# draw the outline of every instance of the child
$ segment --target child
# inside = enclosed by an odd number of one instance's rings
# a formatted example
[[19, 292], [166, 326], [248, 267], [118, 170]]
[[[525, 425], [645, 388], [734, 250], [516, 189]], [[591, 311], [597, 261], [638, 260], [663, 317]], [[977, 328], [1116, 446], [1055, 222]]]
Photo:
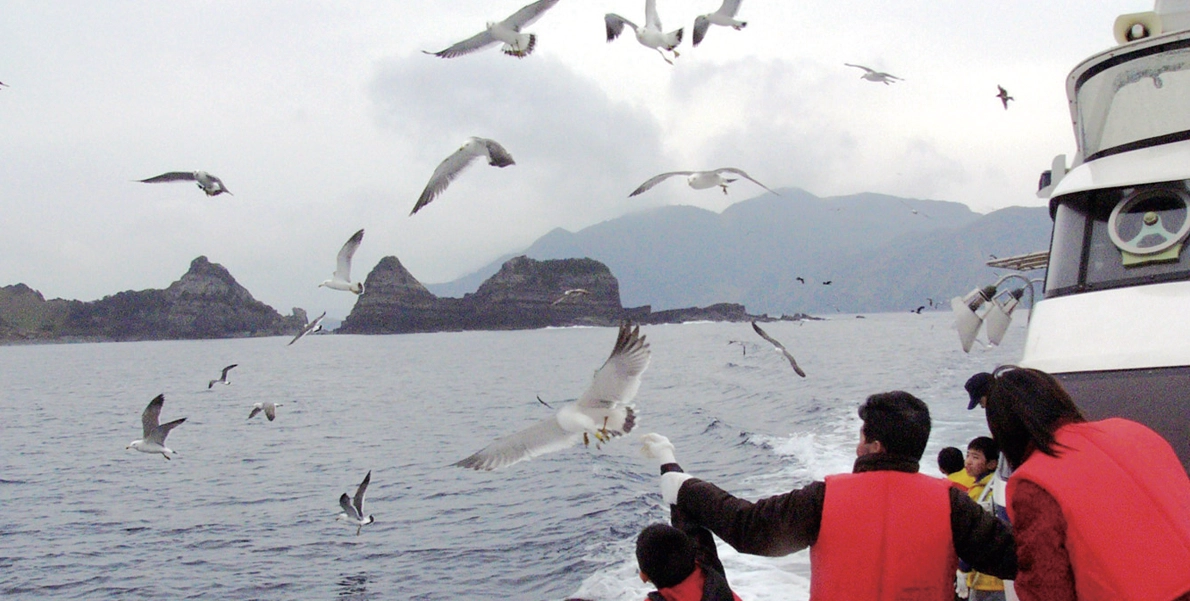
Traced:
[[[667, 524], [657, 523], [644, 528], [637, 539], [636, 550], [640, 577], [643, 582], [651, 582], [659, 589], [648, 595], [648, 601], [740, 601], [739, 597], [732, 592], [723, 574], [722, 566], [718, 559], [710, 533], [704, 529], [691, 535]], [[710, 544], [709, 555], [705, 545]]]
[[946, 447], [939, 452], [937, 461], [939, 469], [945, 477], [955, 484], [953, 485], [966, 493], [974, 483], [974, 479], [967, 474], [965, 470], [964, 456], [961, 450], [955, 447]]
[[[990, 483], [996, 470], [1000, 452], [998, 444], [990, 437], [983, 436], [973, 439], [968, 445], [964, 471], [975, 481], [968, 491], [971, 498], [984, 507], [987, 511], [992, 512], [993, 500], [993, 490]], [[966, 571], [966, 585], [970, 592], [970, 601], [1005, 601], [1005, 596], [1003, 580], [971, 570]]]

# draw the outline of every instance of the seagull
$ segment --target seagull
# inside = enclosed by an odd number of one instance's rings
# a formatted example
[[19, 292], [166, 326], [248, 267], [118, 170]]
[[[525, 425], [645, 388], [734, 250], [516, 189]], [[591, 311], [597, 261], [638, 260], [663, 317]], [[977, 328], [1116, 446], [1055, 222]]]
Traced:
[[503, 42], [502, 53], [522, 59], [531, 54], [536, 45], [536, 34], [521, 34], [521, 29], [533, 23], [547, 10], [557, 4], [559, 0], [540, 0], [525, 6], [503, 21], [487, 23], [486, 30], [474, 36], [438, 52], [422, 52], [443, 58], [452, 58], [478, 51], [499, 42]]
[[664, 51], [669, 50], [676, 59], [680, 54], [674, 49], [682, 42], [683, 28], [667, 33], [662, 33], [662, 25], [655, 7], [656, 0], [646, 0], [646, 22], [644, 27], [639, 27], [630, 21], [614, 13], [605, 14], [607, 41], [611, 42], [622, 33], [624, 25], [628, 25], [633, 29], [639, 43], [649, 48], [656, 49], [665, 61], [672, 65], [673, 61], [666, 56]]
[[920, 315], [922, 311], [927, 307], [924, 306], [919, 306], [914, 310], [910, 311]]
[[822, 282], [822, 285], [831, 285], [833, 280], [827, 280]]
[[539, 403], [550, 409], [554, 408], [546, 402], [538, 395], [536, 397]]
[[204, 171], [195, 171], [193, 172], [170, 172], [146, 179], [137, 181], [143, 183], [158, 183], [180, 181], [195, 181], [198, 187], [204, 191], [207, 196], [216, 196], [223, 193], [233, 195], [226, 187], [219, 178]]
[[364, 293], [364, 284], [360, 282], [351, 283], [350, 279], [351, 261], [362, 240], [364, 233], [364, 228], [354, 234], [342, 247], [337, 256], [337, 265], [331, 279], [325, 280], [318, 287], [327, 287], [333, 290], [349, 291], [357, 295]]
[[434, 172], [410, 214], [414, 214], [446, 189], [457, 176], [478, 157], [485, 157], [490, 165], [503, 168], [515, 164], [511, 155], [497, 142], [488, 138], [470, 137], [458, 150], [441, 162]]
[[220, 378], [215, 380], [210, 380], [208, 385], [208, 389], [212, 388], [214, 384], [219, 383], [227, 385], [230, 385], [230, 383], [227, 379], [228, 373], [231, 369], [235, 368], [239, 364], [233, 364], [223, 368], [221, 374]]
[[11, 86], [7, 86], [9, 85], [2, 82], [0, 82], [0, 86], [6, 87], [10, 87]]
[[720, 187], [725, 195], [727, 194], [727, 184], [737, 181], [739, 178], [728, 178], [723, 176], [724, 173], [737, 175], [755, 183], [775, 195], [780, 195], [739, 169], [728, 167], [707, 171], [679, 171], [663, 173], [653, 177], [646, 181], [630, 194], [629, 197], [638, 195], [648, 190], [662, 181], [676, 175], [687, 175], [687, 182], [690, 187], [697, 190], [712, 188], [716, 186]]
[[746, 356], [746, 351], [747, 347], [745, 342], [737, 340], [730, 340], [727, 344], [739, 344], [742, 350], [742, 356]]
[[799, 283], [804, 284], [805, 284], [805, 279], [802, 277], [799, 276], [795, 278]]
[[1001, 100], [1004, 108], [1006, 111], [1008, 108], [1008, 102], [1011, 100], [1016, 100], [1001, 86], [997, 84], [998, 90], [997, 97]]
[[133, 449], [145, 453], [161, 453], [166, 460], [171, 460], [170, 455], [177, 453], [164, 446], [165, 439], [171, 430], [184, 422], [188, 418], [182, 418], [163, 424], [159, 424], [159, 417], [164, 401], [164, 394], [159, 394], [150, 402], [142, 414], [143, 439], [132, 441], [125, 449]]
[[293, 344], [309, 333], [320, 331], [322, 329], [321, 322], [327, 313], [324, 311], [323, 313], [305, 326], [303, 328], [287, 345], [288, 346]]
[[542, 454], [571, 447], [581, 441], [589, 445], [589, 436], [594, 436], [598, 446], [614, 437], [630, 432], [635, 424], [635, 413], [631, 404], [640, 386], [642, 374], [649, 365], [650, 355], [649, 345], [639, 333], [639, 327], [626, 322], [620, 326], [618, 336], [611, 355], [595, 373], [591, 385], [577, 401], [563, 406], [553, 415], [523, 430], [499, 438], [480, 451], [453, 465], [482, 471], [506, 467]]
[[855, 67], [863, 70], [867, 73], [861, 75], [861, 79], [881, 83], [888, 85], [894, 81], [903, 81], [903, 79], [884, 72], [879, 72], [862, 65], [845, 63], [845, 66]]
[[931, 217], [929, 215], [919, 211], [910, 205], [903, 199], [898, 199], [904, 206], [910, 210], [912, 214], [917, 215], [921, 215], [927, 218]]
[[268, 421], [272, 421], [275, 419], [276, 407], [282, 406], [282, 403], [264, 402], [259, 402], [254, 404], [248, 418], [251, 419], [262, 411], [264, 412]]
[[765, 331], [761, 329], [757, 323], [754, 321], [751, 322], [754, 329], [762, 338], [774, 346], [775, 351], [782, 353], [784, 357], [788, 360], [795, 373], [803, 378], [807, 375], [798, 365], [795, 359], [785, 346], [778, 341], [769, 336]]
[[370, 470], [357, 489], [353, 498], [344, 493], [341, 496], [339, 500], [343, 512], [338, 515], [336, 520], [343, 520], [353, 524], [357, 525], [357, 536], [359, 536], [363, 525], [374, 523], [374, 518], [371, 514], [364, 518], [364, 499], [366, 491], [370, 481]]
[[566, 290], [563, 295], [551, 303], [552, 306], [560, 303], [569, 298], [574, 297], [590, 295], [592, 293], [585, 289], [579, 288]]
[[717, 12], [696, 16], [693, 32], [693, 45], [698, 46], [711, 25], [729, 26], [738, 31], [744, 28], [748, 23], [734, 19], [742, 0], [724, 0]]

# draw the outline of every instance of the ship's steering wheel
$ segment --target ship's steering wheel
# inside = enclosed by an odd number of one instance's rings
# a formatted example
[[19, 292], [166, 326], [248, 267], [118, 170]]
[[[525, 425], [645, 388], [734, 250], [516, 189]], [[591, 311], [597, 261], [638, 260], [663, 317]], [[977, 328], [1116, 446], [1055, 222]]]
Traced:
[[[1180, 190], [1165, 188], [1142, 190], [1124, 199], [1112, 211], [1108, 221], [1108, 232], [1112, 241], [1120, 250], [1137, 255], [1148, 255], [1162, 252], [1179, 243], [1190, 233], [1190, 196]], [[1126, 230], [1133, 230], [1136, 226], [1136, 217], [1140, 218], [1139, 231], [1125, 241], [1120, 233], [1121, 225], [1127, 225]], [[1167, 219], [1176, 222], [1180, 218], [1181, 224], [1175, 233], [1168, 230], [1163, 223], [1162, 212]], [[1154, 237], [1160, 240], [1156, 243], [1140, 244]]]

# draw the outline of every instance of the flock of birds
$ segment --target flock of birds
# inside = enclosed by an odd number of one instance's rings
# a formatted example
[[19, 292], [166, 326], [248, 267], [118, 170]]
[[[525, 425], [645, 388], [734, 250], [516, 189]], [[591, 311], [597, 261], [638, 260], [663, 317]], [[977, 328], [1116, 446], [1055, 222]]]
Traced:
[[[622, 323], [610, 356], [596, 372], [588, 388], [578, 399], [557, 409], [554, 414], [520, 431], [500, 438], [453, 465], [478, 470], [500, 469], [545, 453], [595, 441], [596, 448], [632, 431], [637, 419], [633, 402], [652, 353], [638, 326]], [[500, 44], [502, 53], [521, 59], [531, 55], [537, 45], [537, 34], [523, 31], [560, 0], [536, 0], [501, 21], [488, 23], [482, 32], [430, 55], [450, 60]], [[510, 152], [495, 140], [473, 136], [437, 166], [410, 212], [411, 217], [439, 197], [462, 172], [482, 157], [490, 166], [502, 168], [516, 164]], [[656, 0], [645, 0], [645, 21], [642, 26], [611, 12], [604, 19], [608, 43], [618, 39], [626, 26], [632, 29], [639, 44], [656, 51], [672, 65], [683, 37], [683, 28], [665, 32], [656, 9]], [[773, 194], [778, 193], [737, 167], [725, 167], [702, 171], [672, 171], [652, 176], [628, 195], [636, 196], [673, 177], [684, 176], [689, 187], [696, 190], [719, 188], [725, 195], [729, 184], [744, 178]], [[170, 458], [177, 453], [164, 445], [168, 434], [187, 419], [181, 418], [163, 424], [159, 422], [165, 395], [157, 395], [142, 412], [143, 438], [130, 443], [126, 448]], [[351, 280], [351, 260], [362, 242], [365, 230], [359, 229], [339, 250], [333, 275], [318, 286], [363, 295], [364, 283]], [[699, 46], [713, 25], [741, 30], [748, 24], [736, 18], [743, 0], [724, 0], [717, 11], [698, 16], [693, 27], [693, 46]], [[204, 171], [175, 171], [136, 181], [143, 183], [193, 182], [209, 197], [232, 193], [219, 177]], [[341, 494], [339, 519], [357, 526], [357, 534], [375, 519], [365, 512], [365, 496], [371, 474], [370, 470], [352, 496]], [[753, 321], [753, 331], [786, 360], [798, 377], [807, 377], [790, 351]], [[861, 79], [887, 85], [904, 79], [857, 64], [844, 64], [864, 71]], [[272, 422], [281, 403], [261, 402], [252, 406], [248, 420], [262, 413]], [[307, 335], [321, 330], [326, 311], [304, 326], [288, 344], [293, 344]], [[553, 304], [590, 296], [590, 290], [572, 289], [564, 291]], [[224, 367], [219, 378], [208, 382], [208, 390], [218, 384], [229, 385], [228, 374], [237, 364]], [[1001, 87], [998, 95], [1006, 109], [1011, 96]], [[740, 344], [746, 355], [746, 343], [732, 340], [729, 344]]]

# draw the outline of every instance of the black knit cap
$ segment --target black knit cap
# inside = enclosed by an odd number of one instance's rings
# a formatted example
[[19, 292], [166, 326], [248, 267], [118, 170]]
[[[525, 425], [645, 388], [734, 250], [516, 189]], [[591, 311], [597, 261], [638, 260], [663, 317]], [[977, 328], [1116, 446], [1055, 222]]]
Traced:
[[694, 571], [696, 550], [692, 541], [684, 532], [667, 524], [657, 523], [644, 528], [638, 537], [636, 547], [636, 554], [639, 568], [658, 589], [669, 588], [681, 583]]
[[968, 379], [964, 386], [969, 395], [970, 399], [967, 409], [970, 410], [974, 409], [979, 403], [980, 398], [987, 396], [989, 393], [994, 379], [992, 375], [986, 372], [981, 372], [975, 374]]

